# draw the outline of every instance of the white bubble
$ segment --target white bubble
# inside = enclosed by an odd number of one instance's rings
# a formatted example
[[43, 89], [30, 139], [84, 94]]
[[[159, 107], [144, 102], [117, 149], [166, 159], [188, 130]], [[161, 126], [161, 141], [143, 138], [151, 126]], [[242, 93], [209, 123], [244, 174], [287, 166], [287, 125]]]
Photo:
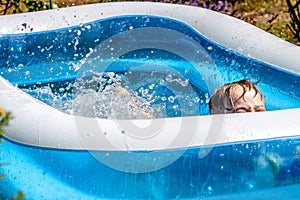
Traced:
[[175, 97], [173, 96], [169, 96], [168, 98], [168, 102], [169, 101], [172, 103], [174, 103]]
[[156, 84], [150, 84], [149, 87], [149, 89], [152, 89], [150, 90], [154, 89], [155, 85]]
[[25, 74], [25, 76], [29, 76], [30, 75], [30, 71], [26, 71]]
[[143, 91], [142, 89], [142, 95], [144, 96], [148, 94], [148, 89], [144, 89]]
[[166, 81], [171, 82], [172, 80], [172, 76], [173, 75], [169, 74], [165, 77]]
[[20, 68], [24, 67], [24, 64], [18, 64], [18, 66], [16, 67]]
[[175, 105], [171, 107], [175, 110], [177, 110], [179, 106], [177, 105]]
[[189, 72], [189, 68], [185, 68], [184, 71], [185, 74], [188, 74]]
[[188, 80], [183, 80], [179, 79], [178, 82], [181, 86], [185, 87], [188, 86], [189, 82]]

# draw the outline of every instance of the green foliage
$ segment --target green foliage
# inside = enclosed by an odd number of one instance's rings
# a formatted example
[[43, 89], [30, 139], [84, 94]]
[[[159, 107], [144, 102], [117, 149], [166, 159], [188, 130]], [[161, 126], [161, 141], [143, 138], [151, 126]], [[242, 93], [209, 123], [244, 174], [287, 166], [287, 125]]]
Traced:
[[288, 24], [288, 28], [290, 29], [293, 34], [295, 39], [297, 39], [300, 44], [300, 0], [299, 0], [295, 3], [291, 2], [291, 0], [286, 0], [288, 6], [288, 10], [291, 18], [291, 22]]
[[20, 0], [0, 0], [0, 6], [1, 4], [0, 10], [0, 14], [7, 15], [5, 14], [14, 13], [18, 13], [22, 12], [21, 6], [20, 4]]
[[16, 13], [29, 12], [45, 10], [53, 8], [52, 7], [52, 0], [0, 0], [0, 15], [12, 14]]
[[29, 0], [25, 0], [24, 4], [25, 4], [29, 12], [44, 10], [47, 10], [52, 8], [51, 0], [49, 3], [47, 3], [43, 1]]
[[12, 200], [20, 200], [24, 198], [25, 198], [24, 192], [23, 194], [20, 190], [17, 194], [12, 197]]
[[11, 198], [6, 198], [2, 200], [21, 200], [25, 198], [25, 196], [23, 192], [19, 191], [17, 194], [13, 195], [13, 197]]
[[8, 125], [9, 123], [9, 121], [12, 117], [10, 112], [5, 112], [1, 107], [0, 109], [0, 135], [4, 134], [3, 133], [3, 127]]
[[[296, 39], [295, 35], [295, 31], [290, 28], [288, 28], [293, 20], [291, 21], [292, 17], [290, 17], [289, 10], [287, 3], [288, 0], [263, 0], [265, 1], [257, 0], [236, 0], [234, 7], [234, 16], [254, 25], [270, 33], [286, 40], [292, 43], [296, 44], [300, 44], [300, 42]], [[299, 2], [300, 0], [296, 0]]]

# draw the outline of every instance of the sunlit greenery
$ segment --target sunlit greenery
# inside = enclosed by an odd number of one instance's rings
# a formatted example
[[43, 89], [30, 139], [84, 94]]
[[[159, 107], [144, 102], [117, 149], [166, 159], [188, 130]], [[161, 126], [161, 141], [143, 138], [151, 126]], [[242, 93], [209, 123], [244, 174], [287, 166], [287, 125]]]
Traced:
[[0, 0], [0, 14], [4, 15], [6, 14], [10, 14], [26, 12], [38, 11], [42, 10], [46, 10], [51, 9], [53, 4], [51, 0]]
[[11, 113], [9, 112], [5, 112], [1, 107], [0, 109], [0, 135], [4, 134], [3, 133], [3, 128], [9, 124], [9, 120], [11, 119]]
[[287, 26], [291, 23], [291, 19], [289, 13], [289, 8], [286, 0], [263, 0], [265, 1], [257, 0], [241, 0], [236, 2], [234, 8], [236, 12], [235, 16], [256, 26], [279, 37], [284, 39], [292, 43], [299, 44], [299, 42], [292, 31]]
[[300, 0], [299, 0], [295, 2], [291, 0], [286, 0], [288, 6], [291, 19], [291, 21], [288, 25], [289, 29], [293, 34], [295, 39], [297, 39], [300, 44]]

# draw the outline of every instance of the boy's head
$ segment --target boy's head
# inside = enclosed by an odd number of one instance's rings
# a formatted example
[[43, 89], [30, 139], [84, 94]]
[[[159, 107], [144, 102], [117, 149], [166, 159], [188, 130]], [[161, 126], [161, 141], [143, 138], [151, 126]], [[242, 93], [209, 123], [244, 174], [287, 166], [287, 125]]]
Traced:
[[264, 100], [263, 96], [260, 90], [251, 82], [246, 79], [231, 83], [226, 84], [216, 89], [215, 93], [214, 93], [209, 102], [210, 113], [213, 114], [238, 113], [247, 112], [257, 112], [266, 111]]

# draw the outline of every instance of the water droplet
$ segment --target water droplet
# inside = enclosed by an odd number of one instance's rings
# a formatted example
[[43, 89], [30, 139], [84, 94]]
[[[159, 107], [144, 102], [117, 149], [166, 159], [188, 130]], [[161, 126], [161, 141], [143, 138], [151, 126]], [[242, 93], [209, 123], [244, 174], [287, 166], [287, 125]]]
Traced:
[[149, 87], [149, 89], [152, 89], [150, 90], [154, 89], [155, 85], [156, 84], [150, 84]]
[[171, 82], [172, 80], [172, 75], [170, 74], [168, 74], [165, 79], [167, 80], [165, 81]]
[[80, 36], [81, 35], [81, 31], [79, 30], [77, 30], [77, 36]]
[[189, 69], [187, 68], [185, 68], [184, 73], [187, 74], [189, 73]]
[[169, 96], [168, 98], [168, 102], [169, 101], [172, 103], [174, 103], [175, 97], [173, 96]]
[[144, 89], [143, 91], [142, 89], [142, 96], [144, 96], [148, 94], [148, 89]]
[[21, 68], [25, 66], [22, 64], [18, 64], [18, 66], [16, 67]]
[[188, 86], [189, 82], [189, 80], [183, 80], [185, 81], [180, 81], [181, 86], [185, 87]]
[[208, 186], [208, 191], [210, 192], [214, 191], [213, 190], [211, 186]]
[[208, 46], [207, 49], [211, 51], [212, 49], [213, 51], [213, 47], [212, 46]]

